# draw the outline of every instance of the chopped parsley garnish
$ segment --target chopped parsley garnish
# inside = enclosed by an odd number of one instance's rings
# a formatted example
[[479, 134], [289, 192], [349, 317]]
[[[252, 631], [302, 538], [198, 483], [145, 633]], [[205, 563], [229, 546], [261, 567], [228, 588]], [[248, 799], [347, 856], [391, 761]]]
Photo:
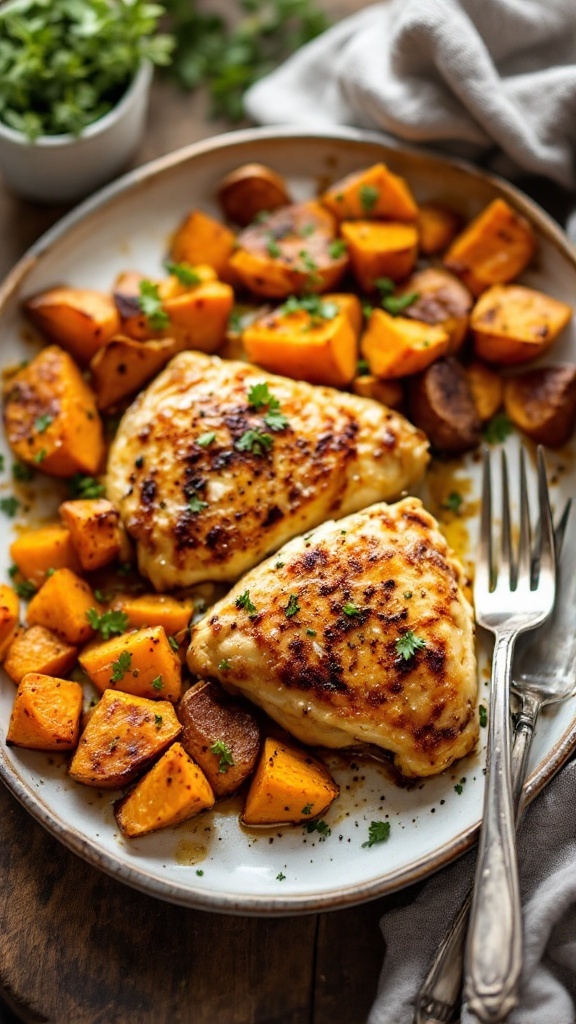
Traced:
[[479, 723], [482, 728], [486, 727], [488, 719], [487, 709], [484, 705], [480, 704], [479, 707]]
[[426, 641], [416, 635], [411, 629], [407, 631], [395, 641], [396, 650], [398, 657], [406, 661], [410, 660], [417, 651], [426, 647]]
[[109, 640], [112, 635], [119, 635], [127, 631], [128, 625], [128, 617], [126, 613], [120, 610], [108, 610], [101, 614], [94, 608], [90, 608], [86, 613], [86, 618], [93, 629], [100, 632], [103, 640]]
[[156, 692], [160, 692], [163, 688], [163, 683], [162, 676], [158, 675], [151, 681], [151, 686]]
[[229, 660], [227, 659], [223, 659], [219, 662], [218, 667], [219, 671], [226, 671], [230, 669], [231, 668], [231, 664]]
[[155, 717], [155, 725], [157, 729], [161, 728], [163, 719], [161, 715], [156, 714]]
[[105, 493], [105, 486], [99, 482], [96, 478], [80, 473], [76, 473], [69, 480], [69, 488], [72, 497], [77, 498], [93, 499], [102, 497]]
[[308, 628], [306, 630], [306, 635], [311, 636], [309, 637], [314, 637], [318, 634], [317, 633], [314, 629]]
[[289, 421], [287, 417], [280, 411], [276, 409], [272, 409], [264, 415], [264, 422], [268, 428], [274, 432], [279, 432], [287, 428]]
[[266, 244], [266, 248], [268, 255], [272, 258], [278, 258], [282, 255], [282, 251], [276, 239], [271, 235], [268, 240]]
[[201, 877], [204, 875], [204, 871], [201, 869], [197, 869], [196, 871], [196, 875], [200, 877]]
[[47, 449], [43, 448], [34, 454], [33, 459], [34, 463], [40, 464], [44, 461], [48, 454]]
[[5, 459], [4, 455], [0, 453], [0, 472], [4, 472], [5, 468]]
[[229, 316], [228, 323], [228, 327], [229, 331], [236, 333], [241, 333], [243, 326], [242, 316], [239, 311], [233, 309]]
[[138, 301], [141, 312], [145, 315], [149, 326], [154, 330], [161, 330], [169, 325], [170, 319], [168, 315], [162, 307], [162, 301], [160, 297], [158, 285], [149, 280], [143, 279], [139, 284], [139, 297]]
[[127, 651], [122, 651], [117, 660], [112, 663], [112, 671], [111, 682], [114, 683], [121, 681], [126, 673], [130, 668], [132, 660], [132, 654]]
[[303, 266], [305, 270], [311, 274], [315, 275], [318, 269], [318, 265], [307, 250], [301, 250], [299, 254]]
[[370, 373], [370, 367], [368, 361], [362, 358], [357, 361], [357, 375], [362, 376], [360, 375], [365, 375]]
[[273, 437], [268, 433], [263, 432], [257, 429], [249, 429], [243, 433], [241, 437], [235, 442], [235, 448], [240, 451], [249, 451], [258, 456], [262, 456], [273, 447]]
[[345, 615], [349, 617], [355, 617], [360, 615], [360, 611], [353, 603], [347, 602], [342, 605], [342, 610]]
[[364, 184], [359, 187], [358, 194], [362, 208], [365, 213], [369, 213], [373, 210], [377, 203], [380, 196], [379, 189], [371, 185]]
[[257, 609], [251, 600], [249, 590], [247, 590], [236, 598], [235, 603], [236, 607], [246, 610], [251, 618], [258, 615]]
[[29, 580], [23, 580], [14, 583], [14, 589], [17, 595], [24, 600], [29, 601], [37, 592], [37, 588], [33, 582]]
[[458, 491], [452, 491], [442, 504], [442, 508], [452, 512], [458, 514], [463, 503], [463, 497]]
[[383, 297], [381, 304], [384, 309], [394, 317], [406, 309], [419, 299], [419, 292], [409, 292], [399, 296], [390, 295]]
[[395, 283], [390, 277], [380, 277], [374, 280], [374, 286], [379, 293], [381, 298], [382, 299], [393, 294], [395, 290]]
[[308, 833], [317, 832], [323, 837], [325, 838], [331, 835], [331, 829], [324, 820], [321, 819], [305, 823], [304, 827]]
[[52, 423], [54, 418], [48, 414], [43, 414], [35, 420], [34, 427], [35, 431], [40, 434], [45, 432]]
[[362, 312], [365, 319], [369, 320], [374, 310], [374, 306], [370, 303], [366, 302], [362, 302]]
[[167, 638], [170, 646], [174, 652], [178, 652], [179, 648], [179, 643], [176, 637], [170, 634]]
[[196, 443], [200, 446], [205, 448], [212, 444], [216, 437], [216, 433], [213, 431], [202, 434], [197, 440]]
[[307, 816], [311, 814], [312, 808], [312, 803], [308, 803], [302, 808], [301, 812], [302, 814]]
[[336, 260], [342, 257], [347, 251], [347, 243], [345, 239], [335, 239], [329, 243], [328, 250], [330, 258]]
[[492, 418], [485, 426], [483, 432], [484, 439], [490, 444], [502, 443], [513, 431], [513, 427], [509, 418], [503, 413], [499, 413]]
[[296, 615], [300, 611], [300, 607], [298, 603], [298, 598], [296, 594], [291, 594], [288, 603], [284, 609], [284, 613], [287, 618], [290, 618]]
[[370, 848], [375, 844], [387, 841], [390, 835], [390, 822], [386, 821], [372, 821], [368, 830], [368, 840], [362, 844], [362, 848]]
[[14, 462], [12, 465], [12, 474], [15, 481], [22, 482], [29, 482], [33, 479], [35, 474], [32, 468], [24, 463], [20, 462]]
[[196, 494], [192, 494], [189, 498], [187, 507], [189, 511], [195, 514], [201, 512], [204, 508], [208, 507], [208, 503], [200, 499]]
[[461, 795], [463, 791], [463, 786], [459, 783], [457, 783], [454, 787], [454, 789], [458, 795]]
[[413, 593], [412, 591], [405, 591], [403, 595], [406, 600], [412, 599]]
[[10, 518], [14, 517], [20, 506], [19, 500], [13, 496], [0, 498], [0, 511]]
[[277, 875], [276, 878], [276, 880], [281, 881], [285, 880], [287, 876], [280, 871]]
[[302, 311], [308, 312], [313, 320], [330, 320], [337, 316], [339, 312], [339, 308], [336, 303], [324, 300], [319, 295], [307, 295], [299, 297], [290, 295], [283, 305], [278, 308], [281, 315], [288, 315]]
[[304, 225], [299, 229], [299, 233], [300, 237], [308, 237], [315, 233], [315, 223], [309, 223]]
[[201, 283], [201, 277], [191, 265], [185, 262], [176, 263], [168, 260], [164, 264], [168, 273], [176, 277], [183, 286], [190, 287]]
[[249, 407], [259, 412], [263, 408], [275, 409], [279, 408], [280, 404], [277, 398], [272, 395], [269, 390], [269, 386], [267, 382], [258, 382], [250, 387], [247, 397]]
[[228, 772], [229, 768], [235, 764], [230, 749], [225, 742], [221, 740], [217, 740], [210, 748], [210, 752], [218, 756], [219, 760], [219, 773], [223, 774]]

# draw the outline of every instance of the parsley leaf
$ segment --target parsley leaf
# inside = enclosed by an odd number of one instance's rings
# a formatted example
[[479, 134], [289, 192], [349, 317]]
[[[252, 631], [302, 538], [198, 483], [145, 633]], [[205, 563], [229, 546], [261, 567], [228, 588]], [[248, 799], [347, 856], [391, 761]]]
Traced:
[[30, 482], [35, 476], [34, 470], [26, 464], [21, 462], [14, 462], [12, 465], [12, 474], [15, 481], [22, 482]]
[[381, 304], [384, 309], [393, 316], [396, 316], [418, 300], [420, 296], [418, 292], [409, 292], [399, 296], [390, 295], [383, 297]]
[[216, 433], [213, 431], [211, 432], [206, 432], [196, 439], [196, 443], [200, 446], [206, 448], [212, 444], [216, 437]]
[[219, 671], [226, 671], [230, 669], [231, 668], [231, 664], [229, 660], [227, 659], [223, 659], [219, 662], [218, 667]]
[[375, 844], [387, 841], [389, 839], [391, 826], [389, 821], [372, 821], [368, 830], [368, 841], [362, 843], [362, 848], [370, 848]]
[[266, 249], [268, 254], [271, 258], [278, 258], [282, 255], [282, 251], [276, 239], [271, 235], [268, 240], [266, 245]]
[[484, 728], [487, 726], [488, 718], [487, 708], [481, 704], [479, 706], [479, 721], [480, 727]]
[[284, 609], [285, 616], [288, 618], [295, 616], [300, 611], [300, 607], [298, 603], [298, 598], [296, 594], [291, 594], [287, 605]]
[[128, 651], [122, 651], [117, 660], [112, 663], [112, 669], [111, 682], [114, 683], [121, 681], [126, 673], [130, 668], [132, 660], [132, 654]]
[[176, 637], [169, 634], [167, 638], [171, 648], [175, 652], [179, 652], [179, 643]]
[[219, 760], [219, 773], [227, 773], [230, 767], [235, 765], [230, 749], [225, 742], [221, 740], [217, 740], [210, 748], [210, 752], [218, 756]]
[[192, 494], [189, 498], [187, 507], [189, 511], [195, 514], [201, 512], [204, 508], [208, 507], [208, 502], [201, 500], [196, 494]]
[[370, 373], [370, 367], [368, 361], [362, 358], [357, 361], [357, 375], [359, 376], [366, 375]]
[[4, 455], [0, 453], [0, 472], [4, 472], [5, 468], [5, 459]]
[[163, 719], [162, 715], [155, 714], [155, 725], [157, 729], [160, 729], [162, 725]]
[[312, 810], [312, 803], [308, 803], [302, 808], [301, 813], [304, 815], [310, 815]]
[[411, 659], [417, 651], [426, 647], [426, 642], [415, 634], [412, 630], [409, 630], [398, 638], [395, 643], [396, 651], [399, 658], [406, 661]]
[[484, 439], [490, 444], [502, 443], [513, 431], [512, 423], [506, 414], [501, 413], [494, 416], [485, 426], [483, 432]]
[[274, 432], [279, 432], [285, 430], [289, 424], [288, 416], [277, 410], [270, 410], [264, 417], [264, 422], [268, 428]]
[[380, 195], [379, 190], [377, 187], [365, 184], [360, 186], [358, 193], [362, 208], [365, 213], [369, 213], [373, 210], [377, 203]]
[[141, 311], [145, 316], [150, 327], [154, 330], [161, 330], [167, 327], [171, 320], [166, 312], [162, 307], [162, 301], [160, 297], [158, 285], [149, 280], [145, 279], [140, 281], [139, 286], [139, 306]]
[[395, 283], [390, 277], [380, 277], [374, 280], [374, 286], [379, 293], [381, 298], [382, 299], [393, 294], [395, 290]]
[[442, 504], [442, 508], [452, 512], [458, 514], [463, 503], [463, 497], [458, 491], [452, 491]]
[[80, 473], [76, 473], [68, 481], [70, 491], [72, 498], [81, 498], [90, 499], [99, 498], [105, 495], [105, 486], [99, 482], [96, 478]]
[[18, 596], [24, 600], [29, 601], [37, 592], [37, 587], [31, 580], [23, 580], [14, 583], [13, 588]]
[[287, 876], [281, 871], [277, 874], [276, 879], [276, 880], [281, 881], [285, 880]]
[[361, 614], [359, 609], [353, 604], [349, 602], [347, 602], [342, 605], [342, 610], [344, 614], [348, 617], [355, 617]]
[[314, 821], [305, 823], [304, 827], [309, 834], [316, 831], [325, 838], [331, 835], [331, 829], [324, 820], [320, 819]]
[[271, 435], [256, 429], [249, 429], [243, 433], [241, 437], [236, 441], [234, 447], [240, 451], [249, 451], [258, 456], [262, 456], [273, 447], [273, 439]]
[[43, 414], [35, 419], [34, 427], [35, 431], [40, 434], [45, 432], [48, 428], [53, 422], [54, 417], [48, 414]]
[[0, 511], [10, 518], [14, 517], [20, 506], [19, 500], [13, 496], [0, 498]]
[[249, 407], [257, 411], [267, 407], [270, 409], [278, 409], [280, 406], [278, 399], [270, 393], [268, 382], [259, 382], [252, 385], [248, 392], [247, 398]]
[[342, 257], [347, 251], [348, 246], [345, 239], [338, 238], [330, 242], [328, 248], [328, 253], [331, 259], [336, 260]]
[[163, 680], [161, 675], [157, 675], [151, 682], [151, 686], [156, 692], [160, 692], [163, 688]]
[[251, 600], [249, 590], [247, 590], [237, 597], [235, 603], [236, 607], [246, 610], [251, 618], [258, 615], [257, 609]]
[[128, 627], [128, 617], [126, 613], [120, 610], [107, 610], [101, 614], [94, 608], [90, 608], [86, 613], [86, 618], [93, 629], [100, 632], [103, 640], [109, 640], [111, 636], [125, 633]]
[[183, 286], [189, 287], [200, 284], [202, 279], [196, 270], [189, 264], [185, 262], [178, 263], [166, 260], [164, 265], [168, 273], [176, 277]]

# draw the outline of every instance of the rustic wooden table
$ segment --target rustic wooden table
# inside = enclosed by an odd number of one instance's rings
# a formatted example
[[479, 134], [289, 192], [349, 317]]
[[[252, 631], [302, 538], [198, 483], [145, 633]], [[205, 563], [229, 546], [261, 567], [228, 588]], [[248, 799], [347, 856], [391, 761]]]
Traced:
[[[364, 1024], [375, 991], [384, 951], [377, 922], [391, 899], [335, 913], [279, 919], [228, 917], [173, 906], [140, 894], [87, 865], [46, 833], [0, 785], [0, 994], [0, 1023], [46, 1021], [55, 1024], [252, 1024]], [[159, 80], [154, 83], [147, 135], [135, 162], [139, 164], [200, 138], [228, 129], [228, 124], [208, 121], [205, 97], [182, 94], [171, 84]], [[29, 246], [66, 209], [33, 205], [8, 194], [0, 183], [0, 279]], [[328, 0], [324, 5], [337, 16], [362, 6], [357, 0]]]

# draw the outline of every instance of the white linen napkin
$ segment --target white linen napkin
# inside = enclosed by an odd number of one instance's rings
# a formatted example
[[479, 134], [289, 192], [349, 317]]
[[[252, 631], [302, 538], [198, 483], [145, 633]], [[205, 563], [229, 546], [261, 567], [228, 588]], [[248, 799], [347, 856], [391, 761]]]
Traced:
[[367, 7], [337, 25], [293, 55], [285, 64], [251, 88], [245, 99], [248, 116], [261, 123], [295, 123], [304, 126], [340, 124], [383, 130], [411, 143], [427, 143], [473, 159], [492, 157], [491, 168], [512, 177], [518, 170], [545, 175], [567, 187], [576, 187], [576, 0], [390, 0]]

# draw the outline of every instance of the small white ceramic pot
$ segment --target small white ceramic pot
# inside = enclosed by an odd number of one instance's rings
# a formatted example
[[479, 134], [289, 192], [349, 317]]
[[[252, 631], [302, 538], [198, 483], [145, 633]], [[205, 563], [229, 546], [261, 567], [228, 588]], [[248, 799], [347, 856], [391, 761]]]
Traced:
[[0, 123], [0, 169], [6, 186], [15, 193], [25, 198], [48, 203], [73, 202], [85, 196], [110, 180], [125, 168], [134, 153], [143, 134], [153, 71], [152, 66], [147, 62], [142, 65], [118, 104], [104, 116], [86, 127], [78, 137], [70, 134], [40, 136], [32, 142], [22, 133]]

